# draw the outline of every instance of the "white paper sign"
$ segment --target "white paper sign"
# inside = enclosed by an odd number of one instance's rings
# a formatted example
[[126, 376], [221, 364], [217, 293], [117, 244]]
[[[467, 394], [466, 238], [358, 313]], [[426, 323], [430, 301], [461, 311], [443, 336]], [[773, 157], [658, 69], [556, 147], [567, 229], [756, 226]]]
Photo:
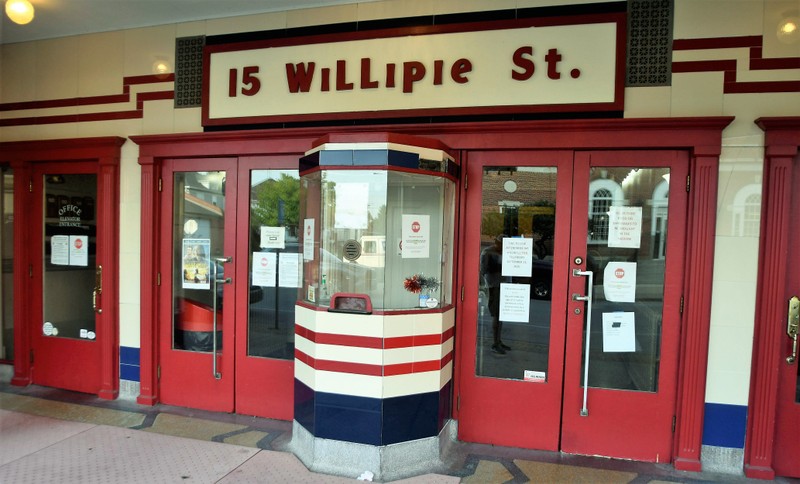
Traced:
[[532, 273], [533, 247], [533, 238], [514, 238], [506, 237], [501, 241], [503, 242], [502, 263], [502, 276], [513, 276], [530, 277]]
[[260, 247], [270, 249], [285, 249], [285, 233], [286, 231], [285, 227], [277, 227], [261, 226], [260, 235]]
[[300, 287], [301, 272], [301, 254], [295, 253], [280, 253], [278, 256], [278, 285], [281, 287], [288, 287], [295, 288]]
[[530, 291], [530, 284], [500, 283], [499, 320], [507, 322], [518, 322], [529, 323]]
[[254, 252], [252, 259], [252, 286], [276, 287], [276, 272], [277, 268], [276, 257], [276, 253], [272, 252]]
[[336, 199], [334, 228], [341, 229], [368, 229], [368, 221], [369, 183], [337, 183], [335, 187]]
[[402, 259], [417, 258], [428, 258], [430, 250], [430, 215], [402, 214]]
[[72, 235], [69, 239], [70, 254], [69, 255], [69, 264], [72, 266], [88, 266], [89, 239], [88, 236]]
[[635, 298], [637, 274], [637, 263], [629, 262], [609, 262], [604, 270], [603, 285], [605, 300], [615, 302], [635, 302]]
[[642, 221], [642, 207], [611, 206], [609, 213], [609, 222], [608, 247], [631, 248], [639, 248], [641, 243]]
[[69, 236], [63, 235], [55, 235], [51, 237], [51, 264], [56, 265], [69, 265]]
[[603, 331], [603, 352], [635, 352], [635, 321], [633, 312], [615, 312], [611, 313], [602, 313]]
[[315, 230], [315, 219], [304, 219], [303, 232], [303, 260], [314, 260]]

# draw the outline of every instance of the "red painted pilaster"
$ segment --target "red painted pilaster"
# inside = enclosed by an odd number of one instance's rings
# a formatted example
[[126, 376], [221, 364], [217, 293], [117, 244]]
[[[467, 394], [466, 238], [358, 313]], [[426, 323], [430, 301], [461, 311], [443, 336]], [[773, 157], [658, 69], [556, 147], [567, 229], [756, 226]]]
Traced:
[[676, 433], [676, 450], [674, 464], [677, 470], [701, 471], [701, 453], [710, 321], [718, 178], [719, 147], [696, 147], [691, 170], [691, 189], [689, 199], [689, 219], [685, 286], [688, 290], [684, 296], [684, 336], [682, 341], [681, 362], [679, 366], [680, 376]]
[[140, 298], [140, 392], [136, 402], [146, 405], [154, 405], [158, 400], [157, 361], [158, 336], [157, 325], [157, 259], [156, 254], [159, 222], [158, 193], [158, 182], [160, 175], [160, 168], [153, 157], [140, 156], [139, 161], [141, 168], [141, 231], [140, 235], [141, 251]]
[[111, 400], [116, 399], [119, 393], [119, 259], [119, 170], [120, 158], [116, 157], [103, 157], [98, 160], [98, 193], [97, 216], [98, 226], [103, 227], [97, 234], [98, 260], [103, 269], [102, 278], [102, 291], [98, 298], [102, 312], [97, 315], [101, 346], [101, 385], [98, 394], [100, 398]]
[[15, 324], [14, 331], [14, 347], [15, 351], [14, 366], [14, 374], [10, 384], [17, 386], [28, 386], [32, 381], [30, 354], [31, 348], [30, 325], [23, 322], [30, 320], [30, 278], [29, 274], [32, 255], [28, 239], [29, 231], [22, 229], [24, 222], [31, 219], [30, 211], [32, 195], [29, 190], [32, 176], [31, 165], [21, 160], [16, 160], [11, 163], [14, 173], [14, 214], [15, 218], [14, 243], [14, 308], [13, 312]]

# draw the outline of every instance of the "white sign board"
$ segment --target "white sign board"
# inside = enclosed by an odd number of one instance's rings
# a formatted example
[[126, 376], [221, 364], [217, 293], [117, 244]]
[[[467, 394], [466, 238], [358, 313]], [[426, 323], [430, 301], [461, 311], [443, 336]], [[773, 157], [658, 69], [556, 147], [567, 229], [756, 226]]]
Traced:
[[514, 238], [506, 237], [501, 241], [503, 242], [502, 259], [502, 276], [513, 276], [530, 277], [532, 273], [533, 247], [533, 238]]
[[612, 312], [612, 313], [602, 313], [603, 333], [603, 352], [635, 352], [635, 320], [633, 312]]
[[72, 266], [88, 266], [89, 238], [88, 236], [78, 235], [70, 235], [69, 240], [70, 251], [69, 258], [69, 264]]
[[252, 286], [275, 287], [276, 283], [277, 259], [277, 254], [273, 252], [254, 252], [252, 259]]
[[280, 253], [278, 257], [278, 285], [281, 287], [291, 287], [295, 288], [300, 287], [301, 271], [302, 262], [301, 259], [301, 254], [295, 253]]
[[608, 247], [625, 248], [639, 248], [641, 243], [642, 223], [642, 207], [612, 206], [609, 212], [609, 220]]
[[402, 240], [402, 259], [421, 258], [428, 258], [430, 250], [430, 215], [402, 214], [402, 228], [401, 232]]
[[329, 37], [330, 41], [310, 44], [267, 41], [242, 44], [222, 44], [208, 47], [208, 74], [204, 81], [202, 114], [204, 126], [278, 121], [298, 119], [326, 119], [335, 113], [339, 119], [414, 116], [421, 110], [435, 114], [438, 109], [445, 115], [507, 113], [541, 111], [622, 111], [624, 59], [618, 33], [625, 30], [624, 17], [610, 14], [604, 18], [581, 24], [582, 19], [561, 18], [559, 25], [532, 25], [532, 19], [522, 19], [514, 24], [506, 23], [501, 28], [472, 31], [468, 24], [450, 26], [449, 32], [400, 31], [376, 32], [374, 37], [351, 40], [352, 36]]
[[314, 260], [315, 232], [315, 219], [304, 219], [303, 228], [303, 260]]
[[637, 274], [637, 263], [631, 262], [609, 262], [606, 266], [604, 270], [603, 284], [604, 296], [607, 301], [618, 302], [635, 302], [635, 298]]
[[260, 231], [260, 247], [267, 249], [285, 249], [285, 235], [286, 231], [285, 227], [277, 227], [261, 226]]
[[530, 284], [500, 283], [500, 290], [499, 315], [499, 321], [510, 322], [517, 322], [528, 323], [530, 315], [529, 309], [530, 307]]
[[55, 235], [50, 238], [51, 250], [51, 264], [56, 265], [69, 265], [69, 236], [65, 235]]
[[368, 217], [369, 183], [337, 183], [335, 187], [336, 196], [334, 221], [334, 228], [339, 229], [368, 229]]

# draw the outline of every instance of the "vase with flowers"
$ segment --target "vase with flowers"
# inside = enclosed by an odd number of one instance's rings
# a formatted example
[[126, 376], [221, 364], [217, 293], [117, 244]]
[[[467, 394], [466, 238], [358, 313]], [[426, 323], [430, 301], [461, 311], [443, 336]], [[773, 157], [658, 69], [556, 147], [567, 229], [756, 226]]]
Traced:
[[440, 283], [436, 278], [426, 276], [423, 274], [415, 274], [404, 279], [404, 288], [410, 292], [419, 295], [419, 307], [435, 307], [438, 303], [437, 299], [429, 297], [431, 292], [439, 288]]

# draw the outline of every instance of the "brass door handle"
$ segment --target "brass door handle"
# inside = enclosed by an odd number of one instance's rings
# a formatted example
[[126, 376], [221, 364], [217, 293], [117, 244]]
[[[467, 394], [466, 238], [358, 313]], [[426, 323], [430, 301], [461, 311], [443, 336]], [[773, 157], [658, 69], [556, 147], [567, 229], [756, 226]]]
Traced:
[[792, 345], [792, 352], [790, 356], [786, 358], [787, 364], [793, 364], [797, 359], [797, 348], [798, 330], [800, 327], [800, 298], [794, 296], [789, 299], [788, 305], [787, 328], [787, 335], [793, 340]]
[[96, 273], [95, 286], [93, 290], [92, 301], [93, 310], [99, 314], [103, 313], [102, 312], [102, 308], [99, 308], [97, 302], [98, 298], [102, 293], [102, 274], [103, 270], [102, 265], [98, 265], [96, 269]]

